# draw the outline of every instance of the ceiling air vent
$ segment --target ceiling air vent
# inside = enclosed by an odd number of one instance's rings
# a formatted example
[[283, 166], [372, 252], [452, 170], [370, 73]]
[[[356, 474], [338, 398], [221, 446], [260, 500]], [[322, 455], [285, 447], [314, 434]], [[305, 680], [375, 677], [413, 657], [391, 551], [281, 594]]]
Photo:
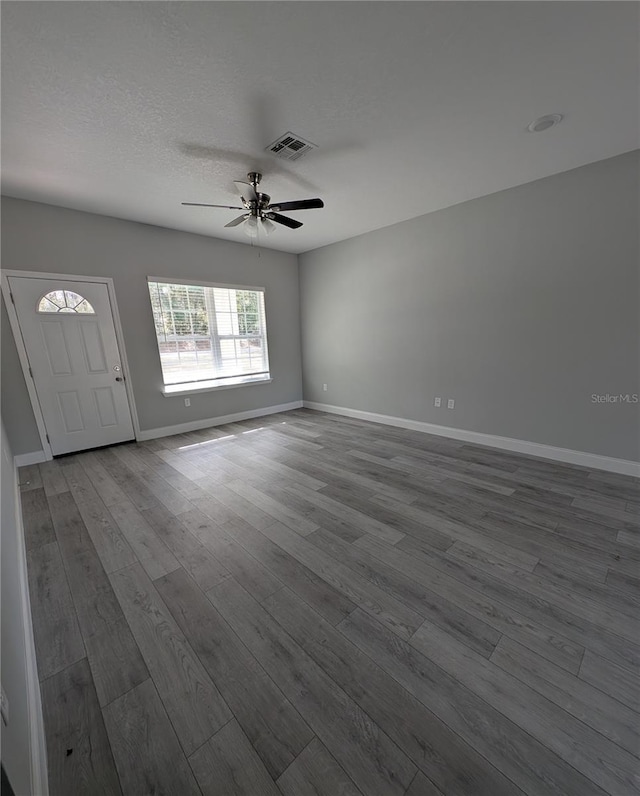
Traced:
[[287, 132], [281, 136], [266, 148], [266, 150], [278, 157], [290, 160], [297, 160], [318, 146], [310, 142], [291, 132]]

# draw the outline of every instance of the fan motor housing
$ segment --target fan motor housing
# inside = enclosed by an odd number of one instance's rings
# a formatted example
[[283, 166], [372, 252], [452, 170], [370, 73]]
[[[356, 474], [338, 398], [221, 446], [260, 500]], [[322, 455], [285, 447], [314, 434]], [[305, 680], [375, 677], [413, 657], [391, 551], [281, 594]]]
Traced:
[[248, 203], [248, 209], [253, 216], [260, 216], [263, 212], [267, 210], [271, 199], [270, 195], [258, 192], [257, 191], [258, 202], [253, 201]]

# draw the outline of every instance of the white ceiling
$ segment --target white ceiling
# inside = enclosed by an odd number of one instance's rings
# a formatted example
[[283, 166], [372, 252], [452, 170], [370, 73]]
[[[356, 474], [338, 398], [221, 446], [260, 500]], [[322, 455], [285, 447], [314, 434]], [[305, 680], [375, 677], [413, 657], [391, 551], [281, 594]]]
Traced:
[[[264, 171], [263, 190], [279, 201], [321, 196], [326, 209], [291, 213], [305, 224], [297, 232], [279, 226], [265, 245], [286, 251], [301, 252], [444, 207], [638, 148], [638, 4], [621, 2], [258, 2], [2, 2], [2, 187], [5, 194], [248, 243], [241, 228], [223, 229], [235, 211], [181, 207], [181, 201], [237, 204], [232, 182], [254, 167]], [[262, 149], [289, 129], [319, 145], [319, 149], [294, 164], [267, 156]], [[564, 113], [564, 123], [544, 134], [526, 133], [526, 125], [540, 115]]]

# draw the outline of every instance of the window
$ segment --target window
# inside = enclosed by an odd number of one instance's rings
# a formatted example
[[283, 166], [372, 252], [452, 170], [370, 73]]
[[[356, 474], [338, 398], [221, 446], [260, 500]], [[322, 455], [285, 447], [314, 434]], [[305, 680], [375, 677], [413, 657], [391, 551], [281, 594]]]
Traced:
[[57, 290], [48, 293], [39, 300], [37, 310], [40, 313], [72, 313], [95, 314], [93, 307], [85, 298], [74, 292], [67, 290]]
[[269, 371], [263, 289], [194, 285], [149, 280], [149, 288], [166, 393], [189, 389], [212, 388], [269, 379]]

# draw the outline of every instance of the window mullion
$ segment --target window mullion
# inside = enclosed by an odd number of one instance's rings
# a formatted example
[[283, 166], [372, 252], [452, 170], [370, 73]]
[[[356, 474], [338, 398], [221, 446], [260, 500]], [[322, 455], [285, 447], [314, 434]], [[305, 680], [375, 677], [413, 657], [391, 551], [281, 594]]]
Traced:
[[196, 373], [199, 372], [199, 358], [198, 347], [195, 332], [193, 314], [193, 310], [191, 304], [191, 288], [187, 286], [186, 288], [187, 310], [191, 335], [194, 348], [194, 356]]
[[213, 290], [205, 287], [205, 302], [207, 313], [210, 339], [215, 372], [218, 374], [222, 371], [222, 354], [220, 341], [220, 337], [218, 333], [218, 329]]

